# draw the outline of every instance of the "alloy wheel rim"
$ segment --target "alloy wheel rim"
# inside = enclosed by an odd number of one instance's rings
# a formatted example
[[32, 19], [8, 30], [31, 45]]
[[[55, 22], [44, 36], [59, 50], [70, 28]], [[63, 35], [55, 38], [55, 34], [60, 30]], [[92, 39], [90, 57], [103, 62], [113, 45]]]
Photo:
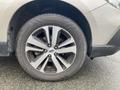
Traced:
[[74, 62], [76, 57], [77, 49], [76, 43], [72, 35], [66, 30], [58, 26], [50, 25], [46, 25], [48, 26], [43, 26], [35, 30], [34, 31], [28, 38], [26, 42], [25, 48], [25, 52], [27, 59], [32, 67], [37, 70], [43, 73], [49, 74], [53, 74], [60, 73], [66, 70], [71, 67]]

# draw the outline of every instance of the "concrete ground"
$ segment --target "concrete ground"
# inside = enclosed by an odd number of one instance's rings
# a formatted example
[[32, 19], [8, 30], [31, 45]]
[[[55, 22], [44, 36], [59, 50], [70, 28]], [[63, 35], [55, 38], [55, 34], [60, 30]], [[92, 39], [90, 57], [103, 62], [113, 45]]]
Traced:
[[120, 90], [120, 52], [112, 56], [106, 57], [97, 58], [92, 61], [88, 61], [79, 72], [79, 73], [75, 75], [75, 76], [68, 80], [59, 82], [46, 82], [38, 81], [33, 79], [27, 74], [22, 70], [17, 61], [14, 57], [8, 58], [0, 58], [0, 90]]

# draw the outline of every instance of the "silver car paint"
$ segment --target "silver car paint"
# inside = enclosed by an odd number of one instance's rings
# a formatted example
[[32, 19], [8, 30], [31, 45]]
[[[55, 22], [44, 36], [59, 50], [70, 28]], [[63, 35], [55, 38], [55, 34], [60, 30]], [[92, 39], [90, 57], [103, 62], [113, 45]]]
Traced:
[[[120, 10], [117, 9], [111, 6], [110, 4], [105, 4], [108, 3], [104, 0], [61, 0], [68, 3], [79, 9], [85, 16], [87, 19], [91, 27], [93, 40], [93, 45], [103, 45], [107, 44], [107, 43], [117, 31], [117, 29], [120, 24], [120, 17], [119, 19], [120, 14]], [[7, 35], [10, 21], [16, 11], [21, 7], [27, 3], [28, 3], [34, 0], [0, 0], [0, 42], [6, 42], [7, 40]]]

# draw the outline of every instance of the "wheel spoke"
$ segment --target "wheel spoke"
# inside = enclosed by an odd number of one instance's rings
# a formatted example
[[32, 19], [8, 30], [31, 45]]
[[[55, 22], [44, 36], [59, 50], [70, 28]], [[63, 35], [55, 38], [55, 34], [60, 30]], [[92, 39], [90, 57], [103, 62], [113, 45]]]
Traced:
[[52, 58], [52, 60], [57, 70], [57, 74], [58, 73], [63, 71], [63, 69], [59, 62], [53, 53]]
[[46, 72], [44, 70], [49, 60], [49, 59], [48, 57], [42, 66], [40, 70], [42, 72]]
[[34, 68], [38, 68], [39, 65], [45, 60], [48, 55], [47, 53], [46, 53], [42, 55], [33, 62], [32, 60], [31, 64]]
[[36, 51], [43, 52], [43, 49], [36, 48], [34, 47], [26, 46], [26, 52], [31, 51]]
[[50, 44], [50, 38], [49, 27], [47, 26], [45, 27], [43, 27], [43, 28], [45, 32], [48, 44]]
[[28, 38], [27, 43], [28, 43], [36, 46], [41, 48], [46, 49], [48, 48], [46, 44], [40, 40], [39, 40], [33, 36], [32, 35]]
[[72, 43], [74, 43], [74, 42], [73, 38], [70, 38], [68, 39], [62, 43], [58, 46], [60, 48], [64, 46], [68, 45]]
[[66, 53], [70, 53], [71, 52], [75, 54], [76, 52], [76, 46], [72, 46], [70, 47], [66, 47], [56, 50], [58, 54], [59, 52], [59, 54]]
[[[62, 72], [69, 68], [72, 64], [74, 62], [74, 58], [71, 59], [67, 57], [75, 57], [76, 57], [77, 45], [76, 47], [75, 41], [71, 34], [66, 30], [63, 28], [58, 26], [52, 25], [48, 25], [46, 26], [40, 27], [39, 29], [35, 30], [34, 31], [29, 37], [26, 42], [25, 51], [26, 56], [29, 62], [33, 68], [39, 71], [40, 72], [47, 74], [51, 73], [52, 74], [57, 73], [57, 74]], [[29, 51], [32, 51], [30, 54]], [[42, 34], [44, 35], [41, 35]], [[38, 37], [39, 36], [41, 37]], [[66, 59], [67, 58], [67, 61]]]
[[62, 64], [67, 68], [69, 68], [71, 64], [70, 65], [67, 61], [66, 63], [66, 60], [59, 56], [56, 57], [62, 62]]
[[62, 28], [57, 27], [53, 27], [52, 34], [52, 45], [53, 47], [57, 44], [58, 34], [61, 29]]

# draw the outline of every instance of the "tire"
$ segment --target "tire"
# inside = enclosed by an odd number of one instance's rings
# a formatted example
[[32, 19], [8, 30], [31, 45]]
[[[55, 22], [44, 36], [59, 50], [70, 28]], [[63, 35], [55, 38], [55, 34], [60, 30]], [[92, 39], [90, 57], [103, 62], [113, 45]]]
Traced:
[[[25, 71], [34, 78], [39, 80], [50, 81], [55, 81], [62, 80], [66, 79], [70, 77], [79, 71], [83, 64], [84, 63], [87, 51], [87, 49], [86, 40], [84, 35], [80, 27], [72, 20], [64, 16], [56, 14], [45, 14], [34, 17], [30, 20], [24, 25], [23, 26], [19, 32], [17, 39], [16, 51], [16, 55], [20, 64]], [[76, 51], [75, 55], [73, 52], [75, 58], [74, 59], [74, 60], [70, 67], [58, 73], [57, 74], [59, 67], [58, 70], [56, 65], [55, 70], [51, 71], [50, 71], [48, 67], [48, 72], [52, 73], [53, 74], [46, 73], [47, 71], [44, 70], [44, 73], [38, 70], [38, 66], [37, 68], [35, 68], [33, 63], [32, 65], [29, 60], [27, 56], [29, 54], [31, 55], [30, 60], [32, 56], [36, 57], [38, 56], [36, 55], [34, 55], [30, 52], [26, 54], [25, 50], [27, 46], [26, 47], [26, 43], [28, 39], [33, 32], [40, 27], [46, 26], [48, 25], [52, 25], [62, 27], [68, 36], [70, 34], [74, 39], [74, 42], [76, 46]], [[51, 68], [54, 68], [55, 64], [54, 66], [50, 65]], [[51, 51], [51, 55], [53, 55], [52, 49]], [[64, 39], [62, 36], [61, 38], [64, 40]], [[64, 56], [64, 55], [66, 56], [65, 54], [61, 54]], [[68, 55], [68, 56], [69, 57], [71, 54]], [[56, 59], [51, 58], [54, 60]], [[68, 31], [69, 34], [67, 34]], [[53, 73], [54, 71], [56, 73]], [[50, 35], [50, 30], [49, 33]], [[34, 53], [36, 53], [35, 51]], [[51, 63], [50, 61], [49, 63]], [[71, 57], [72, 59], [72, 56]], [[60, 64], [60, 61], [59, 62]]]

